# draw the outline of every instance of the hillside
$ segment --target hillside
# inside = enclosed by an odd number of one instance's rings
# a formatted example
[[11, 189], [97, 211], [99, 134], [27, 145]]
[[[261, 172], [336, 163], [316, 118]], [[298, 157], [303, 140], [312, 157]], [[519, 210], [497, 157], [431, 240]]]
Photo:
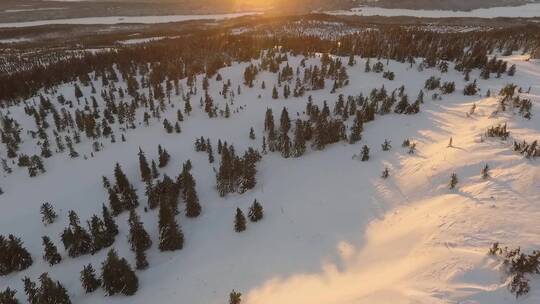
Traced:
[[[335, 304], [370, 303], [539, 303], [540, 281], [538, 274], [525, 274], [531, 290], [518, 298], [508, 290], [513, 273], [508, 273], [501, 257], [487, 254], [494, 242], [529, 253], [540, 248], [540, 185], [539, 148], [533, 144], [540, 136], [540, 63], [502, 45], [486, 58], [487, 47], [455, 48], [446, 44], [448, 62], [429, 52], [425, 59], [406, 55], [394, 40], [394, 56], [403, 56], [403, 61], [372, 56], [345, 56], [347, 47], [353, 48], [348, 31], [338, 43], [321, 38], [326, 32], [317, 31], [319, 37], [304, 40], [281, 36], [283, 45], [263, 48], [264, 39], [225, 55], [197, 40], [164, 41], [161, 49], [138, 45], [133, 50], [120, 48], [102, 56], [85, 54], [88, 67], [115, 61], [115, 54], [137, 57], [145, 51], [153, 63], [120, 60], [115, 64], [73, 77], [71, 73], [85, 70], [79, 63], [76, 71], [61, 65], [62, 75], [46, 74], [47, 78], [32, 78], [49, 85], [30, 97], [19, 98], [26, 86], [2, 93], [2, 150], [0, 234], [19, 236], [34, 262], [26, 268], [0, 276], [0, 291], [13, 287], [20, 302], [26, 301], [23, 277], [36, 281], [44, 271], [65, 287], [72, 303], [225, 303], [233, 289], [242, 293], [242, 304], [290, 303]], [[111, 248], [127, 260], [139, 279], [135, 295], [108, 295], [103, 287], [87, 294], [80, 283], [80, 271], [89, 263], [101, 274], [101, 266]], [[104, 204], [113, 212], [118, 231], [111, 244], [75, 255], [74, 244], [60, 237], [66, 227], [90, 230], [86, 223], [95, 214], [101, 217]], [[135, 270], [140, 257], [130, 246], [130, 213], [137, 213], [153, 244], [144, 250], [149, 266]], [[256, 222], [248, 219], [246, 231], [234, 231], [237, 207], [248, 217], [255, 200], [261, 203], [265, 216]], [[223, 48], [263, 35], [239, 28], [226, 34], [227, 43], [202, 36]], [[42, 236], [49, 236], [63, 260], [54, 266], [43, 260]], [[170, 57], [181, 49], [178, 45], [199, 51], [187, 61], [160, 58], [162, 49]], [[51, 224], [43, 225], [39, 207], [49, 201], [58, 216]], [[423, 43], [433, 43], [432, 34], [422, 31], [412, 52], [424, 52]], [[172, 242], [167, 233], [182, 231], [182, 246], [163, 249]], [[332, 53], [296, 51], [314, 41]], [[378, 32], [381, 37], [401, 37], [396, 30], [369, 29], [361, 35]], [[448, 34], [463, 44], [477, 36], [460, 31]], [[509, 134], [502, 136], [489, 128], [506, 125]], [[389, 46], [366, 39], [358, 41], [386, 50]], [[68, 217], [72, 209], [80, 218], [79, 228]], [[188, 214], [196, 201], [200, 204], [201, 214]], [[484, 45], [496, 45], [488, 40], [500, 34], [484, 35]], [[54, 81], [64, 76], [72, 79], [56, 85]], [[145, 174], [153, 160], [160, 165]], [[197, 61], [203, 52], [212, 60]], [[517, 150], [514, 143], [528, 142]], [[171, 158], [163, 161], [163, 149]], [[376, 53], [366, 47], [360, 51]]]

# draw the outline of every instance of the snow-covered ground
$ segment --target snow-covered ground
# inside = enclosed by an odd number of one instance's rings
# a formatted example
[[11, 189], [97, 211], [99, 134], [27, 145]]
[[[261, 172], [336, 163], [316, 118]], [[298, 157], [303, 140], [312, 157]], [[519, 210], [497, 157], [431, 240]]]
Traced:
[[396, 9], [365, 6], [356, 8], [346, 11], [345, 10], [328, 12], [330, 14], [341, 15], [386, 16], [408, 16], [434, 18], [459, 17], [477, 17], [482, 18], [511, 17], [540, 17], [540, 3], [531, 3], [520, 6], [500, 7], [477, 9], [470, 11], [431, 10]]
[[24, 22], [0, 23], [0, 28], [21, 27], [27, 27], [57, 24], [76, 24], [80, 25], [105, 24], [116, 24], [135, 23], [150, 24], [176, 22], [195, 20], [220, 20], [239, 17], [242, 16], [260, 14], [256, 12], [245, 12], [241, 13], [216, 14], [200, 15], [179, 15], [157, 16], [121, 16], [99, 17], [74, 18], [68, 19], [59, 19], [41, 20]]
[[[215, 175], [205, 153], [193, 152], [194, 138], [209, 137], [214, 144], [221, 139], [233, 144], [239, 152], [251, 146], [260, 148], [262, 142], [264, 111], [271, 107], [277, 122], [282, 108], [286, 106], [292, 120], [303, 113], [307, 97], [273, 100], [271, 89], [276, 82], [276, 74], [259, 73], [253, 89], [242, 86], [242, 94], [235, 96], [232, 118], [209, 118], [197, 104], [203, 90], [191, 99], [195, 111], [182, 122], [182, 134], [166, 134], [160, 121], [151, 121], [152, 126], [127, 131], [127, 143], [108, 143], [95, 157], [84, 160], [82, 156], [90, 154], [91, 142], [75, 146], [81, 157], [71, 160], [67, 154], [56, 154], [44, 162], [48, 173], [29, 179], [26, 171], [14, 166], [14, 174], [1, 177], [0, 184], [5, 193], [0, 196], [0, 234], [13, 233], [22, 238], [35, 261], [28, 270], [0, 278], [0, 290], [10, 286], [17, 289], [20, 300], [24, 299], [21, 278], [27, 275], [34, 279], [45, 270], [65, 285], [74, 303], [225, 303], [232, 288], [243, 293], [243, 303], [254, 304], [286, 303], [337, 304], [376, 303], [540, 303], [540, 279], [533, 280], [530, 294], [518, 300], [508, 292], [496, 262], [485, 254], [492, 242], [528, 250], [540, 248], [540, 165], [512, 151], [511, 141], [479, 140], [487, 127], [507, 121], [512, 137], [530, 140], [540, 138], [540, 64], [524, 60], [523, 55], [505, 58], [519, 67], [516, 76], [478, 80], [483, 94], [489, 89], [494, 93], [510, 81], [532, 91], [523, 95], [533, 100], [533, 119], [527, 120], [509, 112], [491, 115], [497, 106], [496, 98], [466, 97], [461, 92], [465, 83], [462, 75], [451, 68], [444, 75], [433, 69], [418, 70], [391, 60], [388, 68], [397, 75], [394, 81], [383, 79], [380, 74], [364, 72], [364, 58], [348, 70], [351, 84], [332, 95], [328, 89], [310, 92], [316, 105], [326, 100], [331, 108], [338, 95], [365, 95], [384, 84], [388, 92], [404, 84], [411, 99], [415, 97], [428, 77], [435, 75], [456, 83], [456, 92], [434, 102], [427, 93], [419, 115], [379, 115], [375, 121], [365, 124], [362, 141], [356, 144], [337, 143], [320, 152], [309, 149], [302, 158], [284, 159], [276, 153], [266, 154], [258, 167], [258, 185], [248, 193], [220, 198], [215, 189]], [[155, 244], [148, 253], [150, 268], [139, 272], [140, 288], [134, 297], [105, 297], [101, 290], [89, 295], [83, 292], [78, 277], [83, 265], [91, 263], [98, 269], [108, 250], [74, 259], [66, 256], [58, 236], [66, 225], [68, 210], [75, 209], [83, 222], [100, 209], [107, 200], [100, 176], [110, 176], [117, 160], [137, 189], [142, 205], [138, 210]], [[194, 219], [177, 216], [186, 238], [184, 250], [161, 254], [157, 248], [157, 215], [155, 211], [144, 213], [144, 185], [140, 180], [137, 153], [140, 146], [149, 158], [156, 158], [159, 143], [171, 153], [171, 163], [161, 172], [176, 177], [184, 160], [191, 159], [203, 213]], [[233, 232], [233, 218], [236, 207], [246, 210], [256, 197], [262, 204], [266, 214], [260, 223], [250, 223], [244, 233]], [[65, 260], [52, 268], [42, 261], [41, 235], [51, 235]], [[25, 132], [36, 127], [19, 105], [9, 109], [11, 116], [23, 123], [25, 143], [20, 147], [25, 153], [36, 153], [34, 141]], [[134, 256], [127, 244], [127, 213], [115, 219], [121, 228], [114, 247], [134, 265]], [[46, 201], [52, 202], [59, 214], [58, 222], [45, 227], [40, 223], [39, 206]], [[241, 83], [246, 62], [219, 70], [224, 80], [231, 79], [233, 89]], [[210, 92], [221, 109], [226, 101], [218, 93], [223, 83], [210, 80]], [[171, 107], [164, 116], [173, 121], [184, 102], [173, 95]], [[371, 148], [371, 159], [366, 163], [352, 158], [365, 143]], [[400, 144], [407, 137], [417, 144], [417, 154], [410, 155]], [[59, 87], [68, 100], [75, 100], [72, 84]], [[448, 190], [451, 172], [456, 172], [460, 180], [456, 190]], [[479, 172], [487, 162], [492, 169], [490, 179], [482, 180]], [[391, 140], [393, 148], [387, 153], [379, 147], [385, 139]], [[385, 166], [390, 169], [390, 178], [382, 179], [380, 175]], [[474, 102], [478, 106], [474, 116], [465, 116]], [[289, 61], [294, 70], [300, 58], [290, 56]], [[258, 137], [253, 141], [248, 138], [250, 126]], [[307, 65], [319, 63], [319, 58], [310, 58]], [[473, 71], [470, 79], [479, 78], [479, 71]], [[99, 80], [95, 85], [98, 93], [102, 90]], [[82, 87], [86, 96], [90, 95], [90, 88]], [[454, 147], [446, 147], [451, 136]], [[264, 79], [267, 90], [259, 89]]]

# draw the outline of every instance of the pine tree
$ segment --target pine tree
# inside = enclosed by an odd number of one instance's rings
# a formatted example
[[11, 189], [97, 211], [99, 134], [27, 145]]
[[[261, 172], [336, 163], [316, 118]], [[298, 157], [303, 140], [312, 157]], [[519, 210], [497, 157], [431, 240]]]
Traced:
[[235, 219], [234, 224], [234, 230], [237, 232], [241, 232], [246, 230], [246, 219], [243, 213], [240, 208], [237, 208], [236, 211]]
[[272, 97], [273, 99], [277, 99], [279, 98], [278, 91], [276, 87], [277, 86], [274, 86], [272, 92]]
[[243, 295], [239, 292], [237, 292], [234, 290], [230, 293], [229, 298], [229, 304], [241, 304], [241, 295]]
[[161, 203], [159, 211], [159, 247], [160, 251], [170, 251], [181, 250], [183, 247], [184, 237], [182, 232], [174, 217], [174, 213], [171, 209], [169, 205], [165, 203]]
[[130, 243], [132, 251], [134, 251], [136, 255], [136, 269], [144, 269], [148, 267], [148, 260], [147, 262], [145, 251], [151, 247], [152, 243], [150, 237], [146, 231], [135, 210], [131, 210], [129, 219], [130, 231], [129, 243]]
[[487, 163], [482, 170], [482, 178], [485, 179], [489, 178], [489, 171], [490, 169]]
[[0, 303], [5, 304], [18, 304], [20, 303], [16, 297], [15, 298], [16, 290], [13, 290], [8, 287], [5, 290], [0, 292]]
[[189, 97], [188, 97], [185, 102], [184, 108], [184, 112], [188, 115], [190, 115], [190, 114], [192, 110], [192, 109]]
[[128, 240], [131, 246], [131, 250], [135, 252], [138, 250], [142, 250], [143, 251], [147, 250], [151, 247], [152, 243], [149, 235], [145, 229], [144, 226], [135, 210], [131, 210], [129, 215], [129, 219], [128, 221], [130, 229], [129, 232], [129, 238]]
[[32, 265], [33, 261], [31, 256], [29, 252], [24, 248], [21, 240], [13, 235], [9, 235], [7, 239], [4, 236], [0, 235], [0, 276], [8, 274], [12, 272], [25, 270]]
[[369, 159], [369, 149], [367, 145], [365, 145], [362, 147], [361, 156], [361, 161], [368, 161]]
[[391, 148], [391, 142], [389, 140], [385, 139], [384, 143], [381, 146], [383, 151], [389, 151]]
[[256, 137], [255, 136], [254, 130], [252, 126], [250, 129], [249, 137], [251, 140], [255, 140]]
[[451, 178], [450, 185], [450, 189], [454, 189], [456, 186], [458, 182], [457, 174], [456, 173], [452, 173]]
[[[303, 155], [305, 153], [306, 149], [306, 140], [304, 132], [304, 127], [302, 121], [299, 119], [297, 119], [295, 125], [294, 141], [293, 145], [292, 152], [293, 157], [299, 157]], [[265, 147], [263, 147], [263, 153], [266, 151]], [[264, 140], [263, 143], [265, 143]], [[263, 140], [265, 139], [264, 137]]]
[[119, 215], [123, 210], [122, 202], [121, 202], [119, 197], [118, 196], [117, 192], [112, 189], [109, 189], [109, 204], [112, 210], [112, 214], [115, 216]]
[[166, 166], [167, 166], [168, 162], [169, 162], [170, 156], [166, 150], [164, 149], [162, 149], [161, 145], [158, 145], [159, 163], [158, 165], [160, 169]]
[[62, 259], [59, 253], [58, 252], [57, 248], [52, 242], [48, 236], [43, 236], [42, 239], [44, 248], [44, 252], [43, 259], [47, 262], [48, 262], [50, 266], [60, 263]]
[[117, 225], [105, 204], [103, 204], [102, 207], [102, 215], [104, 224], [108, 233], [109, 234], [115, 236], [119, 233]]
[[349, 144], [353, 144], [361, 140], [362, 136], [363, 128], [363, 122], [362, 115], [360, 111], [356, 111], [356, 116], [354, 119], [353, 124], [351, 127], [351, 133], [349, 137]]
[[138, 152], [139, 158], [139, 164], [141, 175], [141, 179], [146, 182], [151, 180], [152, 176], [151, 175], [151, 170], [144, 154], [144, 153], [140, 147], [139, 148], [139, 154]]
[[386, 167], [383, 171], [381, 176], [384, 180], [385, 179], [389, 177], [389, 169]]
[[71, 257], [76, 257], [90, 253], [91, 253], [94, 247], [93, 245], [92, 238], [86, 230], [80, 226], [80, 222], [78, 216], [72, 209], [69, 213], [69, 219], [70, 223], [68, 228], [64, 229], [64, 230], [61, 236], [65, 249], [68, 250], [68, 255]]
[[93, 215], [91, 219], [88, 223], [89, 228], [92, 236], [92, 253], [95, 253], [102, 249], [111, 246], [114, 242], [116, 235], [110, 234], [102, 219], [97, 216], [98, 215]]
[[43, 273], [39, 278], [40, 286], [41, 287], [37, 288], [36, 283], [32, 281], [27, 277], [23, 278], [25, 292], [28, 298], [28, 302], [31, 304], [71, 304], [71, 301], [67, 292], [67, 291], [59, 281], [54, 282], [48, 275], [47, 273]]
[[138, 291], [138, 278], [125, 258], [119, 258], [115, 250], [111, 249], [108, 253], [106, 260], [103, 263], [101, 268], [102, 272], [101, 279], [102, 277], [102, 287], [108, 295], [113, 295], [120, 293], [128, 296], [133, 295]]
[[92, 265], [90, 264], [89, 264], [85, 266], [84, 265], [83, 269], [80, 273], [80, 278], [82, 286], [86, 293], [91, 293], [98, 289], [99, 288], [101, 284], [101, 280], [97, 277], [94, 269]]
[[48, 202], [44, 202], [46, 203], [43, 203], [40, 209], [40, 212], [42, 216], [42, 221], [45, 225], [53, 223], [57, 217], [57, 215], [53, 208], [53, 206]]
[[159, 172], [155, 161], [153, 159], [152, 162], [151, 168], [152, 176], [154, 179], [159, 177]]
[[214, 160], [213, 150], [209, 139], [207, 139], [207, 149], [208, 159], [209, 163], [213, 163], [215, 159]]
[[255, 199], [251, 207], [250, 207], [248, 215], [250, 219], [252, 222], [256, 222], [262, 219], [263, 217], [263, 208], [261, 204]]

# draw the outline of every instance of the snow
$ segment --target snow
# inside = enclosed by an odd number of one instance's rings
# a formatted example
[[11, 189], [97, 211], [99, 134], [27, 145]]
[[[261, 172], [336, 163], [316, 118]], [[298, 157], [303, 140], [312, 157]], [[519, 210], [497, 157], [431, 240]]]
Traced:
[[168, 38], [176, 38], [179, 36], [166, 37], [168, 36], [160, 36], [158, 37], [138, 38], [131, 39], [119, 41], [116, 42], [123, 45], [141, 44], [156, 41], [162, 40]]
[[385, 16], [407, 16], [433, 18], [464, 17], [492, 18], [501, 17], [521, 17], [525, 18], [536, 17], [540, 17], [540, 3], [530, 3], [520, 6], [498, 7], [478, 9], [467, 11], [434, 10], [424, 10], [402, 9], [383, 8], [366, 6], [355, 8], [348, 11], [343, 10], [339, 11], [332, 11], [327, 13], [336, 15], [340, 15]]
[[[339, 142], [322, 151], [309, 151], [300, 159], [284, 159], [275, 153], [266, 154], [258, 167], [258, 185], [248, 193], [220, 198], [215, 189], [215, 175], [205, 153], [193, 152], [193, 142], [196, 137], [210, 137], [214, 146], [219, 138], [233, 144], [237, 151], [261, 146], [265, 109], [272, 108], [276, 121], [285, 105], [292, 120], [304, 111], [307, 97], [271, 100], [271, 89], [276, 82], [276, 74], [260, 73], [253, 89], [242, 86], [242, 94], [236, 96], [232, 109], [244, 108], [230, 118], [209, 119], [198, 104], [202, 89], [192, 100], [193, 112], [182, 124], [182, 134], [166, 134], [160, 122], [152, 121], [151, 126], [128, 130], [126, 143], [105, 143], [104, 150], [85, 161], [81, 155], [89, 155], [91, 143], [86, 140], [75, 147], [82, 157], [71, 160], [67, 154], [56, 154], [45, 162], [47, 174], [28, 179], [26, 171], [13, 166], [15, 171], [0, 181], [4, 194], [0, 196], [0, 233], [20, 236], [34, 258], [34, 265], [25, 271], [0, 278], [0, 289], [10, 286], [17, 289], [19, 298], [24, 298], [21, 278], [27, 275], [34, 279], [45, 270], [65, 285], [74, 303], [178, 303], [225, 303], [232, 288], [243, 293], [243, 303], [254, 304], [286, 303], [337, 304], [370, 303], [538, 303], [540, 299], [540, 279], [533, 280], [530, 294], [518, 300], [508, 292], [495, 261], [485, 255], [492, 242], [528, 250], [540, 247], [540, 220], [540, 169], [538, 161], [525, 159], [511, 150], [511, 141], [487, 140], [481, 143], [478, 138], [489, 126], [507, 121], [512, 135], [519, 139], [538, 139], [540, 132], [540, 65], [516, 55], [504, 59], [518, 65], [517, 76], [478, 81], [483, 93], [489, 88], [494, 93], [510, 81], [532, 90], [526, 96], [533, 100], [533, 117], [530, 121], [508, 112], [491, 117], [497, 105], [497, 99], [462, 95], [463, 76], [451, 67], [446, 75], [430, 68], [420, 72], [406, 64], [390, 61], [389, 69], [396, 73], [396, 80], [389, 81], [374, 73], [364, 73], [364, 58], [348, 70], [351, 84], [333, 95], [327, 90], [308, 92], [319, 106], [326, 99], [331, 107], [339, 94], [356, 95], [384, 85], [390, 91], [404, 84], [410, 98], [414, 98], [428, 77], [435, 75], [456, 82], [456, 92], [433, 102], [428, 93], [418, 115], [384, 115], [365, 125], [362, 141], [354, 145]], [[78, 279], [82, 266], [90, 262], [98, 269], [108, 250], [74, 259], [68, 258], [59, 241], [59, 234], [66, 225], [68, 210], [75, 209], [83, 221], [99, 211], [108, 198], [101, 184], [101, 176], [111, 176], [115, 162], [119, 161], [130, 180], [138, 190], [141, 204], [145, 206], [144, 185], [140, 180], [137, 153], [140, 146], [149, 158], [156, 158], [159, 143], [171, 153], [171, 163], [161, 172], [176, 177], [184, 160], [191, 159], [203, 212], [199, 218], [193, 219], [178, 216], [186, 241], [184, 250], [161, 254], [157, 249], [157, 213], [138, 211], [155, 244], [148, 252], [150, 267], [138, 273], [141, 288], [134, 297], [104, 297], [102, 290], [85, 295]], [[266, 215], [260, 223], [249, 223], [244, 233], [233, 232], [233, 216], [237, 206], [246, 211], [255, 198], [262, 203]], [[50, 268], [41, 258], [41, 235], [51, 235], [65, 260], [60, 264]], [[8, 108], [12, 116], [22, 123], [24, 140], [21, 150], [36, 154], [35, 142], [24, 131], [36, 128], [21, 106]], [[127, 213], [116, 218], [121, 230], [114, 247], [134, 265], [134, 257], [127, 244]], [[39, 206], [46, 201], [52, 202], [59, 214], [58, 222], [45, 227], [40, 223]], [[219, 70], [224, 80], [231, 79], [234, 87], [240, 85], [246, 62]], [[371, 148], [371, 158], [367, 163], [351, 159], [365, 143]], [[210, 80], [210, 93], [221, 108], [226, 101], [218, 93], [222, 83]], [[164, 116], [175, 122], [176, 109], [184, 107], [178, 96], [173, 96], [173, 105]], [[411, 156], [400, 144], [407, 137], [417, 143], [418, 152]], [[58, 87], [68, 100], [75, 100], [72, 84]], [[457, 172], [459, 183], [456, 190], [447, 190], [451, 172]], [[486, 161], [492, 169], [489, 180], [478, 177]], [[388, 152], [380, 151], [380, 145], [385, 139], [391, 140], [393, 148]], [[478, 106], [475, 114], [468, 118], [465, 114], [474, 102]], [[390, 168], [390, 177], [384, 180], [379, 177], [384, 167]], [[301, 58], [289, 56], [290, 65], [295, 69]], [[252, 125], [258, 138], [254, 142], [247, 137]], [[319, 63], [319, 58], [310, 58], [306, 65]], [[479, 71], [472, 71], [471, 79], [478, 78]], [[451, 136], [455, 147], [446, 147]], [[99, 80], [95, 85], [98, 93], [102, 90]], [[89, 87], [83, 87], [84, 94], [89, 96]], [[264, 79], [267, 89], [259, 89]]]
[[240, 13], [217, 14], [199, 15], [178, 15], [156, 16], [121, 16], [99, 17], [74, 18], [68, 19], [59, 19], [41, 20], [24, 22], [0, 23], [0, 28], [17, 27], [27, 27], [47, 25], [58, 24], [82, 24], [86, 25], [99, 24], [118, 24], [133, 23], [150, 24], [176, 22], [195, 20], [220, 20], [239, 17], [249, 15], [261, 14], [257, 12], [242, 12]]
[[13, 44], [18, 43], [31, 41], [31, 39], [27, 38], [12, 38], [8, 39], [0, 39], [0, 44]]
[[47, 8], [37, 8], [19, 9], [12, 9], [4, 10], [5, 13], [11, 13], [24, 12], [37, 11], [56, 10], [61, 10], [68, 9], [65, 7], [49, 7]]

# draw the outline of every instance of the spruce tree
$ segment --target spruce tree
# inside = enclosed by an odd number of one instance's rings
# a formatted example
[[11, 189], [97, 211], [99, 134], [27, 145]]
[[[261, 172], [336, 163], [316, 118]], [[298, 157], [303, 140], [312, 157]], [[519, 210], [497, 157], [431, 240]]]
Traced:
[[127, 296], [134, 295], [138, 289], [138, 278], [125, 258], [119, 258], [115, 250], [111, 249], [108, 253], [106, 260], [102, 264], [101, 271], [102, 269], [102, 287], [108, 295], [114, 295], [120, 293]]
[[235, 219], [234, 224], [234, 230], [237, 232], [241, 232], [246, 230], [246, 219], [243, 213], [240, 208], [237, 208], [236, 211]]
[[351, 127], [351, 133], [349, 137], [349, 144], [353, 144], [361, 140], [362, 136], [363, 128], [363, 122], [362, 115], [360, 111], [357, 111], [356, 116], [354, 119], [353, 124]]
[[106, 226], [101, 218], [94, 214], [88, 224], [92, 238], [92, 253], [95, 253], [102, 249], [110, 246], [114, 243], [115, 235], [110, 233]]
[[489, 167], [487, 163], [482, 170], [482, 178], [485, 179], [489, 178]]
[[174, 212], [170, 209], [172, 208], [167, 204], [162, 202], [160, 205], [159, 214], [159, 247], [160, 251], [170, 251], [181, 250], [183, 247], [184, 237], [179, 225], [177, 223], [174, 216]]
[[25, 291], [27, 295], [29, 304], [71, 304], [71, 301], [67, 292], [67, 291], [59, 281], [54, 282], [48, 275], [47, 273], [42, 273], [39, 278], [40, 285], [37, 289], [36, 283], [32, 281], [27, 277], [23, 279]]
[[389, 151], [391, 148], [391, 142], [389, 140], [385, 139], [384, 143], [381, 146], [383, 151]]
[[383, 171], [381, 175], [382, 178], [385, 179], [389, 177], [389, 169], [386, 167]]
[[166, 167], [168, 163], [170, 158], [170, 156], [166, 150], [164, 149], [162, 149], [161, 145], [158, 145], [159, 161], [159, 162], [158, 166], [161, 168]]
[[12, 272], [25, 270], [32, 265], [33, 261], [31, 256], [29, 252], [24, 248], [21, 240], [13, 235], [9, 235], [7, 239], [4, 236], [0, 235], [0, 276], [8, 274]]
[[229, 298], [229, 304], [241, 304], [241, 295], [243, 295], [239, 292], [237, 292], [234, 290], [230, 293]]
[[365, 145], [362, 147], [361, 156], [361, 161], [368, 161], [369, 159], [369, 149], [367, 145]]
[[250, 129], [249, 136], [249, 137], [251, 140], [255, 140], [256, 137], [255, 136], [254, 130], [252, 126]]
[[53, 206], [48, 202], [44, 202], [46, 203], [43, 203], [40, 209], [40, 212], [42, 216], [42, 221], [45, 225], [53, 223], [57, 217], [57, 215], [53, 208]]
[[149, 235], [145, 229], [138, 215], [135, 210], [131, 210], [129, 215], [129, 219], [128, 221], [130, 229], [129, 232], [129, 238], [128, 240], [131, 246], [131, 250], [135, 252], [148, 250], [151, 247], [152, 243], [151, 239]]
[[118, 232], [118, 227], [114, 219], [110, 213], [108, 208], [103, 203], [102, 208], [102, 215], [104, 224], [108, 233], [109, 234], [114, 236], [118, 235], [119, 231]]
[[454, 189], [456, 186], [458, 182], [457, 174], [456, 173], [452, 173], [451, 178], [450, 185], [450, 189]]
[[101, 279], [98, 278], [92, 265], [88, 264], [89, 265], [84, 266], [82, 271], [80, 273], [80, 278], [82, 286], [86, 293], [91, 293], [98, 289], [100, 287], [101, 283]]
[[261, 204], [255, 199], [251, 207], [250, 207], [248, 215], [250, 219], [252, 222], [256, 222], [262, 219], [263, 217], [263, 208]]
[[58, 252], [57, 248], [52, 242], [48, 236], [43, 236], [42, 239], [44, 248], [44, 252], [43, 259], [47, 262], [48, 262], [50, 266], [60, 263], [62, 259], [59, 253]]
[[139, 154], [138, 152], [139, 160], [139, 164], [141, 175], [141, 179], [146, 182], [150, 180], [151, 180], [152, 176], [151, 175], [151, 170], [144, 154], [144, 153], [140, 147], [139, 148]]
[[80, 222], [77, 214], [72, 210], [69, 213], [69, 217], [70, 223], [69, 227], [65, 229], [61, 236], [65, 249], [68, 250], [68, 255], [71, 257], [76, 257], [90, 253], [91, 253], [94, 247], [91, 236], [85, 229], [80, 226]]
[[0, 292], [0, 303], [5, 304], [19, 304], [19, 302], [17, 298], [15, 297], [16, 291], [17, 290], [13, 290], [8, 287], [5, 290]]

